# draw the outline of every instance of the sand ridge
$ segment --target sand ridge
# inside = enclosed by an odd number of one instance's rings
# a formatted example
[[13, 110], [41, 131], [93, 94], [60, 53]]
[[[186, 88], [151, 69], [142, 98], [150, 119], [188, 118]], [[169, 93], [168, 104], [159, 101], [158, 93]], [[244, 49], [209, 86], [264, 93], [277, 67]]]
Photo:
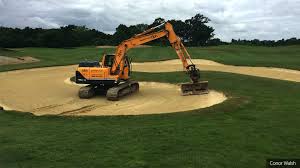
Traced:
[[0, 56], [0, 65], [5, 65], [16, 64], [31, 63], [40, 61], [39, 59], [31, 57], [31, 56], [16, 57], [12, 57]]
[[[227, 72], [232, 73], [248, 75], [253, 76], [269, 78], [283, 80], [298, 82], [300, 82], [300, 71], [281, 68], [267, 67], [257, 67], [241, 66], [227, 65], [216, 62], [210, 60], [198, 59], [193, 59], [193, 63], [197, 65], [197, 67], [201, 69], [199, 70], [212, 71]], [[178, 60], [177, 59], [175, 60], [171, 60], [154, 62], [134, 63], [133, 64], [133, 71], [148, 72], [164, 72], [183, 71], [182, 63]]]

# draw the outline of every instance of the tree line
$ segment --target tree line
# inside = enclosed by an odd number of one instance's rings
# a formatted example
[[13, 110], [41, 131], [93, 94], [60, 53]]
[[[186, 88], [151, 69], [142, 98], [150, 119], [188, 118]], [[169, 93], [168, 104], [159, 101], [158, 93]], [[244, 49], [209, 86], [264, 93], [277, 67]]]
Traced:
[[98, 39], [105, 40], [109, 40], [111, 36], [102, 32], [98, 31], [94, 29], [89, 29], [84, 26], [67, 25], [67, 26], [61, 27], [57, 29], [53, 29], [31, 28], [27, 27], [23, 29], [16, 28], [12, 28], [0, 27], [0, 47], [8, 47], [12, 48], [17, 47], [74, 47], [88, 45], [94, 45]]
[[[0, 47], [14, 48], [17, 47], [74, 47], [92, 45], [117, 45], [121, 42], [131, 37], [136, 34], [140, 33], [149, 28], [160, 24], [166, 21], [165, 19], [161, 18], [156, 18], [153, 23], [149, 24], [140, 24], [128, 26], [121, 24], [117, 27], [115, 33], [111, 35], [102, 32], [94, 29], [90, 29], [85, 26], [68, 25], [58, 28], [49, 29], [35, 28], [25, 27], [24, 29], [16, 28], [0, 27]], [[196, 14], [196, 15], [189, 19], [183, 21], [179, 20], [167, 20], [172, 23], [177, 34], [189, 45], [195, 46], [204, 45], [210, 40], [212, 40], [214, 29], [206, 24], [210, 21], [210, 19], [200, 14]], [[153, 45], [161, 43], [160, 39], [152, 42]], [[162, 44], [167, 41], [162, 40], [163, 42]]]
[[260, 46], [264, 46], [273, 47], [278, 46], [295, 45], [300, 44], [300, 39], [293, 37], [293, 38], [277, 40], [278, 41], [272, 40], [261, 40], [257, 39], [251, 40], [242, 40], [238, 39], [238, 40], [233, 39], [231, 40], [231, 44], [244, 45]]
[[[117, 27], [115, 33], [111, 35], [94, 29], [90, 29], [85, 26], [68, 25], [59, 28], [47, 29], [26, 27], [22, 29], [16, 28], [0, 27], [0, 47], [7, 48], [36, 47], [52, 47], [61, 48], [95, 45], [117, 45], [124, 40], [125, 40], [152, 27], [159, 25], [167, 21], [171, 23], [176, 33], [183, 41], [188, 46], [209, 46], [229, 44], [265, 46], [272, 46], [291, 45], [300, 44], [300, 39], [294, 38], [278, 40], [279, 41], [269, 40], [260, 40], [256, 39], [252, 40], [239, 40], [232, 39], [231, 42], [223, 42], [218, 38], [214, 38], [214, 28], [207, 25], [210, 21], [209, 18], [201, 14], [196, 14], [196, 15], [183, 21], [181, 20], [166, 20], [163, 18], [157, 18], [150, 24], [139, 24], [128, 26], [121, 24]], [[169, 45], [167, 39], [163, 38], [150, 42], [150, 45]]]

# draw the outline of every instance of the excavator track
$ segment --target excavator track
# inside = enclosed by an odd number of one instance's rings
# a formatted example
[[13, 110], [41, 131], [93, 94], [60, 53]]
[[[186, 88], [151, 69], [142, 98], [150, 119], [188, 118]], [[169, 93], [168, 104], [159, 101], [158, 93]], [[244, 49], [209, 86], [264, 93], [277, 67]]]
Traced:
[[207, 94], [209, 93], [208, 86], [208, 81], [199, 81], [201, 82], [191, 83], [185, 83], [181, 84], [181, 92], [183, 96], [192, 95], [196, 95]]
[[129, 80], [125, 82], [118, 85], [108, 89], [106, 95], [107, 99], [112, 101], [116, 101], [120, 98], [124, 96], [138, 91], [139, 89], [139, 85], [137, 81]]
[[81, 87], [79, 90], [78, 94], [81, 99], [88, 99], [94, 96], [95, 94], [95, 89], [93, 85], [89, 85], [87, 86]]

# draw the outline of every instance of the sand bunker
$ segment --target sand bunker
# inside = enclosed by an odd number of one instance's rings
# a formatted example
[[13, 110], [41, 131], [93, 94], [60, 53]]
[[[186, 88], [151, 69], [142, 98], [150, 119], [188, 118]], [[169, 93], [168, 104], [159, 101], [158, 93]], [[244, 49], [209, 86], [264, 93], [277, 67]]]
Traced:
[[222, 93], [211, 90], [209, 94], [205, 95], [185, 96], [181, 96], [179, 86], [171, 84], [150, 82], [140, 82], [140, 92], [126, 97], [120, 101], [114, 102], [106, 100], [105, 96], [97, 96], [89, 100], [79, 99], [77, 95], [79, 86], [69, 81], [69, 77], [74, 75], [76, 66], [40, 68], [34, 69], [13, 71], [0, 73], [1, 86], [0, 89], [0, 102], [4, 108], [8, 110], [11, 109], [20, 111], [31, 112], [36, 115], [43, 115], [47, 114], [54, 115], [128, 115], [151, 114], [166, 113], [184, 111], [208, 107], [222, 102], [227, 99]]
[[29, 63], [38, 62], [39, 60], [35, 58], [29, 56], [19, 57], [12, 57], [0, 56], [0, 65], [18, 64], [27, 63]]
[[[107, 101], [104, 96], [99, 96], [89, 100], [83, 100], [78, 98], [77, 93], [80, 86], [74, 84], [68, 79], [75, 74], [76, 64], [71, 66], [66, 66], [42, 68], [4, 72], [0, 73], [0, 79], [1, 83], [0, 92], [0, 105], [5, 109], [32, 112], [36, 115], [54, 114], [55, 115], [127, 115], [150, 114], [185, 111], [208, 107], [223, 102], [226, 98], [223, 94], [212, 90], [209, 95], [193, 96], [180, 96], [179, 86], [165, 83], [141, 82], [141, 88], [139, 93], [127, 97], [117, 102]], [[197, 59], [193, 61], [203, 70], [228, 72], [269, 78], [300, 82], [300, 71], [279, 68], [251, 67], [225, 65], [213, 61]], [[180, 60], [169, 60], [169, 61], [138, 63], [133, 63], [133, 70], [145, 72], [160, 72], [183, 71]]]
[[[212, 61], [208, 60], [198, 59], [193, 59], [194, 64], [196, 64], [200, 70], [211, 71], [216, 71], [234, 73], [255, 76], [269, 78], [283, 80], [298, 82], [300, 82], [300, 71], [280, 68], [262, 67], [254, 67], [240, 66], [226, 65]], [[132, 67], [134, 71], [147, 72], [166, 72], [179, 71], [183, 71], [182, 63], [181, 63], [179, 59], [177, 60], [178, 59], [174, 60], [163, 61], [155, 62], [135, 63], [134, 62]]]

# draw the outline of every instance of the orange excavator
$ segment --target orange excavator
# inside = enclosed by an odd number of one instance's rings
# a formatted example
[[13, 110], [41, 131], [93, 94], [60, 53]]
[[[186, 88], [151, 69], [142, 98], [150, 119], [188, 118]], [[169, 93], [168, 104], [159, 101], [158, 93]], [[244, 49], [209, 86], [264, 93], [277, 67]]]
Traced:
[[78, 97], [87, 99], [92, 97], [99, 91], [106, 93], [107, 99], [115, 101], [124, 96], [139, 91], [139, 86], [138, 82], [133, 80], [130, 78], [131, 72], [131, 61], [125, 53], [130, 49], [142, 44], [164, 37], [167, 37], [171, 45], [175, 50], [183, 65], [184, 70], [189, 76], [192, 83], [185, 83], [181, 84], [181, 89], [182, 95], [186, 95], [203, 94], [208, 93], [208, 81], [200, 81], [200, 72], [193, 63], [189, 54], [179, 37], [175, 33], [171, 24], [167, 22], [149, 29], [141, 33], [136, 35], [131, 38], [120, 43], [117, 47], [114, 55], [112, 54], [104, 54], [101, 62], [96, 61], [88, 62], [90, 61], [80, 62], [75, 75], [76, 83], [81, 84], [88, 84], [88, 85], [80, 88]]

